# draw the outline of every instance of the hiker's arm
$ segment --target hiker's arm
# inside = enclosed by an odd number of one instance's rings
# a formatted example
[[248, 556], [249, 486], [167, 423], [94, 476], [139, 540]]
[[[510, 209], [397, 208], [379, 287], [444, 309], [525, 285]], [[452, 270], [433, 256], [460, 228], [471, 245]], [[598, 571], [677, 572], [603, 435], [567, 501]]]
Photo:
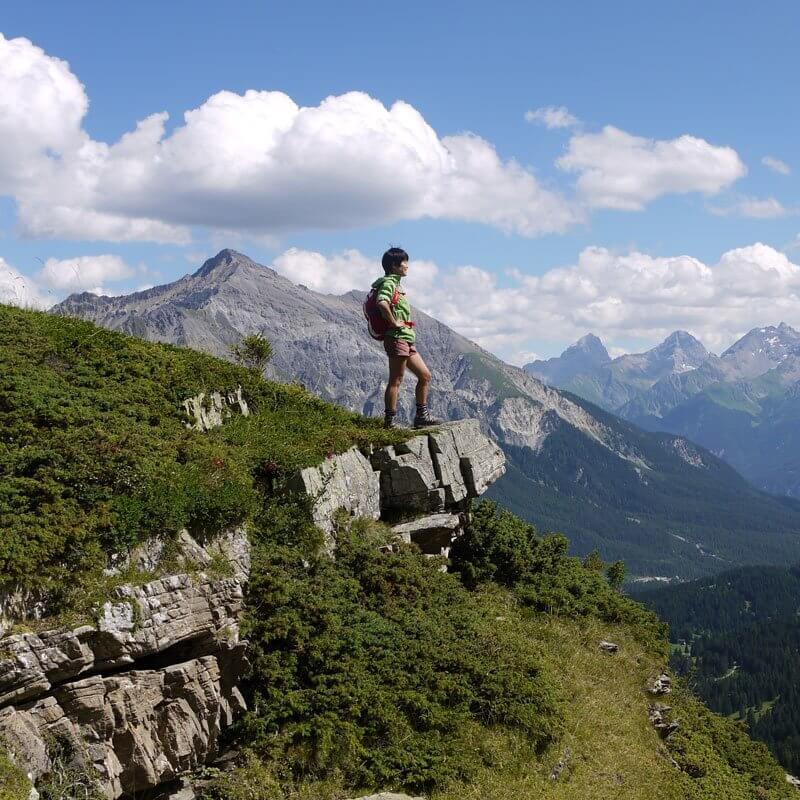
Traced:
[[390, 303], [384, 300], [377, 303], [378, 307], [382, 315], [392, 328], [397, 328], [404, 327], [404, 323], [398, 321], [393, 312]]

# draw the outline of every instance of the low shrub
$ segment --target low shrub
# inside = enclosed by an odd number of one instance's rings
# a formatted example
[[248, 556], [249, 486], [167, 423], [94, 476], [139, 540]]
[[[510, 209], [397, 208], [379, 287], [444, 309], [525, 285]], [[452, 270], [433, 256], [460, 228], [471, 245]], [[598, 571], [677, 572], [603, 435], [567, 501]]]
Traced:
[[[568, 540], [561, 534], [539, 535], [534, 527], [491, 501], [484, 500], [475, 505], [466, 533], [454, 545], [451, 552], [452, 569], [459, 574], [468, 586], [475, 587], [491, 581], [510, 588], [524, 605], [537, 611], [577, 618], [591, 616], [610, 622], [623, 622], [633, 626], [642, 642], [667, 654], [666, 627], [656, 616], [618, 591], [614, 580], [610, 583], [602, 574], [603, 563], [584, 565], [578, 559], [567, 556]], [[613, 579], [622, 567], [617, 567], [612, 574]]]

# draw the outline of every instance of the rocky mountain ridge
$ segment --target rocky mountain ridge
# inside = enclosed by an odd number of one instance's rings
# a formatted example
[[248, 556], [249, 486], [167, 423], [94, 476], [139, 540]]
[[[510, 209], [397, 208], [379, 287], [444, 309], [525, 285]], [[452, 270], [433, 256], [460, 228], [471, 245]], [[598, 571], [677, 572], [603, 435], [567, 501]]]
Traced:
[[[597, 362], [573, 371], [573, 351], [586, 337], [565, 351], [560, 358], [528, 364], [525, 368], [548, 383], [573, 392], [646, 429], [686, 436], [727, 461], [758, 487], [774, 493], [800, 497], [800, 457], [796, 457], [796, 441], [800, 425], [800, 411], [792, 401], [800, 385], [800, 334], [784, 322], [778, 325], [753, 329], [718, 356], [707, 352], [698, 341], [685, 332], [675, 332], [662, 343], [644, 354], [620, 357], [609, 362]], [[647, 366], [637, 370], [636, 364]]]

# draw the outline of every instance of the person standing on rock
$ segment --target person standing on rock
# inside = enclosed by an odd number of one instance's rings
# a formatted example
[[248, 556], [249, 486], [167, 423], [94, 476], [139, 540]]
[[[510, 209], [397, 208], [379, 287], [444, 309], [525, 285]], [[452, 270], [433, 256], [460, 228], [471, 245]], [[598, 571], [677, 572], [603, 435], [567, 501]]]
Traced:
[[416, 335], [415, 326], [411, 318], [411, 308], [401, 284], [401, 279], [409, 273], [409, 255], [400, 247], [392, 247], [382, 256], [382, 265], [385, 275], [373, 282], [371, 295], [377, 303], [377, 308], [387, 327], [382, 339], [389, 362], [389, 378], [385, 393], [385, 408], [384, 427], [395, 428], [399, 390], [407, 368], [417, 379], [416, 394], [416, 412], [413, 424], [415, 428], [429, 427], [442, 422], [431, 417], [427, 405], [431, 374], [425, 362], [416, 349]]

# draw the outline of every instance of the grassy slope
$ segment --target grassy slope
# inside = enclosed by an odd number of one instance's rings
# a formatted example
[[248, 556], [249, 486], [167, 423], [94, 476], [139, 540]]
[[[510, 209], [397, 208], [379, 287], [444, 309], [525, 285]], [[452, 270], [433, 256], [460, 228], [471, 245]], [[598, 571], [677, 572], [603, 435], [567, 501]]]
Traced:
[[[70, 605], [101, 574], [109, 552], [118, 552], [152, 535], [173, 532], [186, 525], [200, 535], [244, 520], [257, 510], [259, 490], [297, 467], [314, 464], [353, 445], [392, 440], [376, 423], [324, 403], [299, 388], [270, 383], [243, 368], [191, 350], [152, 344], [105, 330], [85, 322], [0, 306], [0, 491], [0, 585], [46, 590], [52, 594], [57, 605]], [[251, 418], [236, 417], [207, 435], [186, 429], [182, 401], [201, 392], [235, 390], [240, 385], [253, 411]]]
[[[239, 733], [255, 733], [240, 744], [261, 747], [264, 755], [211, 790], [212, 796], [228, 798], [345, 797], [342, 776], [383, 775], [386, 785], [429, 785], [432, 798], [627, 798], [790, 798], [777, 765], [731, 723], [708, 714], [691, 697], [678, 695], [674, 703], [683, 730], [671, 739], [672, 754], [686, 771], [674, 769], [649, 724], [643, 683], [665, 662], [666, 643], [650, 622], [609, 588], [603, 579], [565, 556], [559, 539], [542, 540], [507, 517], [499, 553], [508, 545], [505, 565], [521, 581], [502, 589], [488, 579], [472, 591], [409, 548], [388, 556], [378, 553], [374, 531], [355, 538], [349, 559], [316, 560], [304, 549], [314, 537], [302, 515], [273, 493], [285, 473], [352, 445], [386, 441], [386, 434], [373, 423], [316, 400], [298, 388], [273, 385], [240, 368], [194, 352], [142, 342], [75, 321], [0, 307], [5, 338], [0, 347], [0, 526], [0, 582], [48, 589], [67, 606], [101, 570], [108, 552], [187, 523], [200, 533], [248, 517], [256, 545], [248, 631], [253, 645], [255, 687], [263, 695]], [[203, 390], [231, 389], [240, 384], [255, 413], [251, 418], [234, 418], [208, 435], [186, 430], [179, 402]], [[567, 746], [573, 754], [560, 781], [550, 781], [548, 774]], [[619, 641], [621, 654], [607, 657], [596, 648], [602, 636]], [[346, 744], [365, 756], [357, 761], [340, 749]], [[256, 775], [258, 792], [249, 792], [247, 781]], [[413, 736], [414, 750], [404, 748], [405, 736]], [[494, 570], [492, 557], [475, 563]], [[543, 694], [534, 703], [530, 686]]]

